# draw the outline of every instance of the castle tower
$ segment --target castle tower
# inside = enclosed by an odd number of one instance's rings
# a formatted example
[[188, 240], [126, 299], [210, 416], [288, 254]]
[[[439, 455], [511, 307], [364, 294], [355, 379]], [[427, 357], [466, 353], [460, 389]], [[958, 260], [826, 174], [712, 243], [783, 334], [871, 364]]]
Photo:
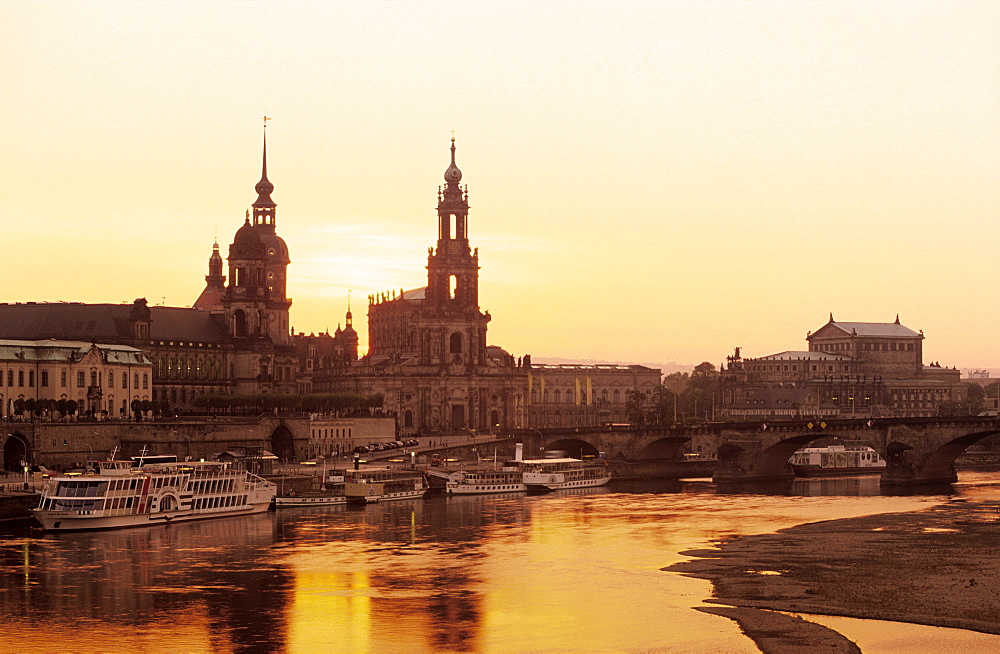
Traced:
[[266, 338], [279, 345], [289, 345], [289, 310], [292, 300], [286, 297], [286, 279], [287, 267], [290, 262], [286, 244], [275, 232], [276, 205], [270, 197], [274, 187], [267, 177], [266, 135], [265, 131], [261, 180], [254, 186], [259, 198], [252, 205], [252, 223], [249, 209], [244, 224], [237, 232], [229, 251], [229, 282], [223, 300], [230, 335], [239, 338]]

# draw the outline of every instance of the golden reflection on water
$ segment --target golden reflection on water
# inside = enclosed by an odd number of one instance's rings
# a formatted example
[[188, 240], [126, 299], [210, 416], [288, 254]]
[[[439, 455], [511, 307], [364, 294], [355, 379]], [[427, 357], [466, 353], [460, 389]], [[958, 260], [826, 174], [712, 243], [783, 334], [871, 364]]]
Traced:
[[793, 495], [723, 494], [705, 481], [651, 488], [625, 486], [565, 494], [438, 497], [368, 506], [291, 509], [257, 516], [90, 534], [21, 534], [0, 539], [0, 620], [5, 621], [1, 648], [13, 651], [98, 651], [477, 652], [586, 651], [755, 652], [755, 646], [727, 619], [691, 610], [711, 595], [711, 584], [662, 570], [685, 557], [682, 551], [710, 547], [711, 541], [733, 535], [766, 532], [806, 522], [925, 507], [941, 501], [941, 496], [903, 497], [819, 496], [838, 488], [827, 483], [796, 488]]

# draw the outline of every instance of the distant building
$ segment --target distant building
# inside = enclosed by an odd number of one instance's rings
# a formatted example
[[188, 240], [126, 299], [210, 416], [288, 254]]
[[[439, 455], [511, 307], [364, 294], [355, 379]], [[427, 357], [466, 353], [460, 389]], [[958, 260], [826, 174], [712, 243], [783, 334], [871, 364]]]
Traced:
[[528, 371], [528, 426], [535, 428], [554, 428], [601, 425], [611, 423], [625, 423], [629, 421], [628, 404], [631, 396], [641, 406], [653, 403], [661, 382], [661, 370], [638, 365], [560, 365], [533, 364]]
[[720, 388], [723, 414], [730, 419], [753, 419], [757, 417], [833, 417], [937, 416], [944, 405], [964, 401], [964, 389], [959, 370], [921, 362], [924, 335], [901, 325], [898, 319], [893, 323], [836, 322], [831, 314], [829, 322], [814, 333], [807, 334], [808, 350], [788, 351], [758, 358], [743, 359], [738, 348], [720, 374]]

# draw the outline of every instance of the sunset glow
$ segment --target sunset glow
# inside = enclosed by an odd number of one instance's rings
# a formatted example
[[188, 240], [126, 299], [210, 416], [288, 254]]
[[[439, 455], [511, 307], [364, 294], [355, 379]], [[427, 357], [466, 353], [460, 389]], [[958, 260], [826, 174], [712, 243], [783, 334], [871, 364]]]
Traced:
[[399, 3], [0, 3], [4, 35], [1, 91], [7, 277], [0, 301], [150, 302], [189, 307], [202, 290], [213, 239], [226, 251], [251, 202], [260, 170], [261, 119], [268, 114], [268, 176], [274, 184], [277, 230], [288, 244], [292, 327], [305, 333], [336, 329], [350, 300], [364, 347], [368, 294], [426, 285], [426, 249], [436, 242], [435, 195], [448, 162], [451, 131], [471, 200], [469, 242], [480, 251], [480, 303], [492, 316], [488, 340], [516, 355], [651, 363], [721, 361], [737, 345], [750, 357], [804, 347], [806, 332], [822, 326], [831, 310], [839, 321], [900, 321], [926, 334], [925, 356], [948, 366], [1000, 368], [992, 341], [1000, 315], [995, 231], [1000, 196], [1000, 8], [992, 2], [942, 2]]

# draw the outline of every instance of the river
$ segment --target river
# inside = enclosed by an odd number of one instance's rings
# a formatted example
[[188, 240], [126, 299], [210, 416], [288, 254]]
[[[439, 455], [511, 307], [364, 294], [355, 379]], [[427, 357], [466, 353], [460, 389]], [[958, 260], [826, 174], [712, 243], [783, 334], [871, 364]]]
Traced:
[[[927, 495], [880, 496], [877, 478], [796, 481], [791, 490], [723, 493], [708, 480], [647, 484], [634, 483], [546, 495], [437, 496], [368, 506], [289, 509], [248, 517], [97, 533], [47, 534], [24, 527], [6, 527], [0, 534], [0, 613], [3, 651], [296, 652], [757, 652], [756, 646], [728, 619], [691, 610], [711, 595], [711, 584], [662, 570], [685, 557], [678, 553], [733, 535], [768, 532], [805, 522], [925, 508], [957, 495], [973, 499], [1000, 499], [1000, 474], [966, 472], [955, 485]], [[929, 642], [909, 624], [898, 638]], [[845, 636], [871, 621], [846, 621]], [[937, 630], [945, 642], [953, 642], [953, 630]], [[1000, 648], [1000, 637], [989, 636], [992, 649]]]

